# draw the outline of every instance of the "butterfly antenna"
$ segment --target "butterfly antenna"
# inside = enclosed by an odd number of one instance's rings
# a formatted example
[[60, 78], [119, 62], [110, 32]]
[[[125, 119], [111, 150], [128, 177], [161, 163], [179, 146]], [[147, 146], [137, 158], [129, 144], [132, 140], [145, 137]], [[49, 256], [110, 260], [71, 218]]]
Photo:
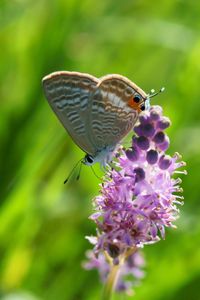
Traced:
[[161, 93], [165, 90], [165, 87], [163, 87], [157, 92], [156, 93], [154, 89], [153, 89], [150, 91], [149, 98], [155, 97], [157, 95]]
[[91, 169], [96, 178], [98, 178], [100, 180], [102, 179], [97, 175], [92, 166], [91, 165]]
[[[67, 178], [64, 182], [65, 185], [69, 180], [72, 175], [80, 162], [82, 166], [82, 157], [75, 165], [72, 169]], [[80, 171], [81, 167], [79, 170], [79, 174], [78, 174], [80, 178]]]
[[81, 172], [82, 166], [82, 162], [81, 162], [80, 166], [77, 177], [76, 178], [77, 182], [79, 180]]

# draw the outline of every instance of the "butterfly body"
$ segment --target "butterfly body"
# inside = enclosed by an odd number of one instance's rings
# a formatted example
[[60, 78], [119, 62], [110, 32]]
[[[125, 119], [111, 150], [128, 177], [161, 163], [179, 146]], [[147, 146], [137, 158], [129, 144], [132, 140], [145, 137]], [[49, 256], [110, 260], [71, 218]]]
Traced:
[[112, 146], [107, 146], [104, 148], [103, 148], [96, 152], [93, 156], [88, 154], [87, 153], [82, 161], [84, 164], [90, 166], [97, 162], [99, 162], [103, 168], [105, 168], [107, 163], [108, 164], [111, 160], [113, 155], [114, 150], [116, 149], [116, 145]]
[[96, 162], [100, 162], [103, 166], [110, 162], [113, 152], [119, 143], [128, 133], [133, 127], [138, 118], [139, 113], [147, 107], [149, 102], [149, 98], [147, 94], [135, 84], [126, 78], [120, 75], [107, 75], [99, 79], [91, 75], [82, 73], [61, 71], [50, 74], [43, 79], [43, 85], [46, 97], [54, 112], [76, 144], [86, 153], [83, 163], [87, 165], [91, 165]]

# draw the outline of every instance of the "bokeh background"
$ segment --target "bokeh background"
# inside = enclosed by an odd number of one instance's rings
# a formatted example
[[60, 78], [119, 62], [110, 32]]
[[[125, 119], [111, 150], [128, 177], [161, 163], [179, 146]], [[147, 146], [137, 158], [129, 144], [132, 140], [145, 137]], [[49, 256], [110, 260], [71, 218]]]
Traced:
[[[117, 73], [127, 76], [147, 92], [154, 88], [166, 87], [166, 92], [155, 98], [153, 103], [162, 105], [164, 112], [172, 121], [173, 125], [168, 131], [171, 141], [170, 155], [175, 151], [180, 152], [187, 163], [188, 176], [183, 178], [185, 204], [181, 209], [181, 218], [177, 221], [178, 230], [167, 230], [166, 240], [144, 248], [144, 252], [147, 263], [146, 276], [140, 286], [136, 288], [135, 300], [158, 300], [199, 299], [200, 265], [200, 98], [200, 5], [199, 1], [175, 0], [152, 1], [144, 0], [102, 0], [98, 1], [86, 0], [37, 0], [1, 0], [0, 9], [0, 173], [0, 300], [87, 300], [100, 299], [101, 289], [97, 273], [85, 271], [81, 268], [85, 250], [91, 247], [84, 237], [95, 233], [95, 227], [88, 218], [92, 210], [91, 199], [98, 194], [99, 181], [87, 167], [83, 168], [81, 178], [78, 182], [73, 178], [67, 186], [62, 183], [77, 161], [84, 155], [73, 143], [57, 120], [44, 97], [41, 85], [42, 77], [53, 71], [66, 70], [86, 72], [98, 77], [111, 73]], [[115, 299], [127, 299], [123, 296], [115, 296]], [[96, 172], [100, 172], [97, 165]]]

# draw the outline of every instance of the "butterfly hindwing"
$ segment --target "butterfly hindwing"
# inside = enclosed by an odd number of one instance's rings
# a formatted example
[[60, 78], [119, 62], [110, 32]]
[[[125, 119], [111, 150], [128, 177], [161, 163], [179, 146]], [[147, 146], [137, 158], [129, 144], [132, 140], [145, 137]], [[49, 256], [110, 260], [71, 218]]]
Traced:
[[137, 109], [133, 109], [133, 107], [129, 106], [129, 102], [135, 93], [139, 93], [141, 95], [141, 99], [145, 98], [145, 93], [138, 87], [133, 83], [126, 78], [122, 76], [118, 75], [107, 75], [99, 80], [98, 87], [95, 93], [92, 104], [91, 125], [93, 138], [96, 145], [101, 148], [105, 147], [109, 145], [115, 145], [121, 141], [122, 139], [133, 127], [138, 117], [138, 113]]

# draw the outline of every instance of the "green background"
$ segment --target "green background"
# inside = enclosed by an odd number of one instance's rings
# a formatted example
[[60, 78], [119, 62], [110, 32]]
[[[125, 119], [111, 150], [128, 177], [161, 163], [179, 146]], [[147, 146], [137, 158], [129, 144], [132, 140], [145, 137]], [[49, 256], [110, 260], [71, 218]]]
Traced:
[[[154, 1], [142, 0], [98, 0], [62, 0], [58, 1], [38, 0], [1, 0], [0, 7], [0, 155], [0, 299], [7, 300], [83, 300], [100, 299], [101, 287], [96, 271], [86, 272], [81, 267], [85, 251], [90, 246], [84, 237], [95, 233], [95, 227], [88, 218], [92, 210], [91, 200], [98, 192], [99, 181], [87, 167], [83, 167], [80, 181], [72, 179], [68, 185], [62, 184], [74, 165], [83, 155], [70, 139], [52, 112], [44, 97], [41, 85], [42, 77], [53, 71], [64, 70], [86, 72], [98, 77], [111, 73], [118, 73], [128, 77], [147, 92], [154, 88], [166, 87], [166, 92], [154, 99], [152, 103], [162, 105], [165, 114], [172, 120], [173, 125], [168, 131], [171, 141], [170, 155], [176, 151], [180, 152], [187, 163], [188, 176], [182, 178], [186, 205], [180, 208], [182, 217], [176, 223], [178, 230], [167, 230], [166, 240], [144, 248], [145, 257], [147, 262], [145, 278], [136, 290], [135, 300], [155, 300], [200, 299], [199, 291], [200, 273], [200, 170], [200, 91], [200, 5], [199, 1], [173, 0]], [[115, 299], [127, 299], [122, 296], [116, 296]], [[97, 165], [96, 172], [101, 174]]]

